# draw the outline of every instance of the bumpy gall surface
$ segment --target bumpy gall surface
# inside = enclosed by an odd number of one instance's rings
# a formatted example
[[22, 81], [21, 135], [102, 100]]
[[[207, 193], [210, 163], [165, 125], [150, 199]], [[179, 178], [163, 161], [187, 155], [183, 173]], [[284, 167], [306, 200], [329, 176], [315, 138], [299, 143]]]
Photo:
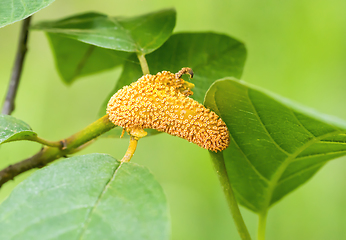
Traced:
[[169, 133], [169, 134], [183, 138], [200, 146], [201, 147], [215, 152], [223, 150], [228, 147], [230, 140], [228, 130], [225, 123], [219, 116], [188, 96], [193, 94], [191, 90], [194, 85], [180, 78], [181, 74], [176, 75], [167, 71], [163, 71], [153, 75], [145, 75], [129, 86], [125, 86], [112, 96], [107, 106], [107, 113], [111, 121], [116, 125], [123, 127], [129, 132], [133, 129], [140, 129], [149, 128]]

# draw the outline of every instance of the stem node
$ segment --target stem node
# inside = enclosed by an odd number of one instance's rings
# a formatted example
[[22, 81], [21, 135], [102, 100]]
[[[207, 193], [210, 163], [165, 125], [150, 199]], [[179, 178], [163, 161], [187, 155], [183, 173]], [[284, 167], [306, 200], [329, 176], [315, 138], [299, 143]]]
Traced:
[[115, 125], [108, 119], [108, 115], [105, 115], [79, 132], [67, 138], [57, 142], [51, 142], [41, 139], [31, 139], [34, 141], [40, 142], [48, 146], [43, 147], [40, 151], [33, 156], [10, 166], [0, 171], [0, 187], [5, 183], [10, 180], [22, 173], [31, 169], [36, 168], [40, 168], [45, 166], [49, 163], [55, 160], [73, 153], [80, 150], [84, 147], [91, 143], [93, 139], [115, 127]]

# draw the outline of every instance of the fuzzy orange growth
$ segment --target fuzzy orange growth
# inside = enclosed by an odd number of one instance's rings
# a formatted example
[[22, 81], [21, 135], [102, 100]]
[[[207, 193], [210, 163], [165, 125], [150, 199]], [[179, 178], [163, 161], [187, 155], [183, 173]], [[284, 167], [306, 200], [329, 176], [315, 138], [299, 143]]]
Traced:
[[107, 107], [107, 113], [111, 121], [116, 125], [123, 127], [129, 132], [133, 129], [139, 129], [150, 128], [166, 132], [172, 135], [181, 137], [202, 147], [215, 152], [223, 150], [228, 147], [230, 140], [228, 130], [224, 121], [219, 116], [188, 96], [193, 94], [191, 90], [195, 85], [180, 78], [182, 74], [189, 73], [192, 78], [193, 74], [191, 68], [184, 68], [175, 75], [167, 71], [160, 72], [155, 75], [146, 74], [129, 86], [125, 86], [112, 96]]

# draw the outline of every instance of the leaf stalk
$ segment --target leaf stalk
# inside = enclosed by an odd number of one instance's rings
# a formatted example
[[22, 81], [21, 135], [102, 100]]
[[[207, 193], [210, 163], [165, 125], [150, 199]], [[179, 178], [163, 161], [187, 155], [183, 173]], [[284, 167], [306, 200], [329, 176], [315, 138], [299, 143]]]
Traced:
[[227, 172], [222, 152], [214, 153], [215, 152], [210, 152], [211, 157], [219, 180], [226, 198], [234, 221], [239, 234], [242, 240], [251, 240], [251, 236], [250, 235], [243, 219], [236, 200], [230, 181], [229, 181]]
[[267, 213], [267, 211], [266, 211], [259, 213], [259, 220], [258, 227], [257, 240], [265, 240], [266, 223]]
[[133, 155], [136, 149], [138, 141], [138, 138], [133, 136], [132, 137], [131, 135], [130, 140], [129, 146], [124, 156], [121, 161], [122, 162], [129, 162]]
[[37, 142], [47, 146], [52, 147], [62, 148], [63, 146], [62, 142], [60, 141], [51, 141], [41, 138], [37, 136], [36, 136], [32, 139], [27, 139], [29, 140]]
[[143, 74], [143, 75], [150, 74], [150, 73], [147, 61], [145, 57], [145, 54], [139, 54], [138, 52], [137, 56], [139, 60], [140, 64]]

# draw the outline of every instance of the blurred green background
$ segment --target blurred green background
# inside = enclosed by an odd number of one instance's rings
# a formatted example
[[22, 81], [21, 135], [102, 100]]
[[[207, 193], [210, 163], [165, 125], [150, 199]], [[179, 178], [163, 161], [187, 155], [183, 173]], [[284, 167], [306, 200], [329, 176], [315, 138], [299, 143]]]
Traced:
[[[291, 0], [285, 1], [265, 0], [261, 1], [249, 0], [238, 1], [210, 0], [193, 1], [130, 0], [124, 1], [58, 0], [33, 16], [33, 22], [47, 19], [51, 20], [86, 11], [96, 11], [114, 16], [127, 16], [136, 15], [174, 6], [177, 11], [177, 21], [175, 32], [190, 31], [210, 31], [227, 34], [244, 42], [249, 52], [243, 76], [244, 80], [272, 91], [322, 112], [346, 119], [345, 105], [346, 101], [346, 0]], [[163, 187], [169, 201], [172, 223], [172, 240], [239, 239], [208, 155], [208, 152], [184, 140], [164, 134], [142, 139], [132, 161], [147, 166], [154, 174]], [[100, 106], [115, 84], [122, 69], [114, 70], [82, 78], [71, 86], [64, 85], [58, 76], [47, 40], [43, 33], [34, 31], [30, 33], [29, 50], [26, 60], [16, 103], [16, 109], [13, 115], [25, 121], [43, 138], [54, 140], [66, 137], [79, 130], [95, 120]], [[316, 240], [335, 239], [346, 239], [346, 158], [342, 158], [329, 163], [310, 181], [289, 195], [273, 207], [269, 213], [267, 228], [267, 240], [312, 239]], [[0, 95], [2, 100], [5, 95], [15, 54], [20, 24], [16, 23], [0, 29]], [[0, 167], [3, 168], [35, 153], [41, 148], [38, 144], [27, 142], [18, 142], [2, 145], [0, 149]], [[100, 139], [78, 154], [84, 154], [96, 152], [107, 153], [119, 159], [124, 155], [128, 142], [123, 139]], [[5, 185], [0, 192], [0, 203], [17, 184], [33, 172], [31, 170]], [[257, 228], [257, 216], [242, 207], [245, 220], [254, 239]]]

